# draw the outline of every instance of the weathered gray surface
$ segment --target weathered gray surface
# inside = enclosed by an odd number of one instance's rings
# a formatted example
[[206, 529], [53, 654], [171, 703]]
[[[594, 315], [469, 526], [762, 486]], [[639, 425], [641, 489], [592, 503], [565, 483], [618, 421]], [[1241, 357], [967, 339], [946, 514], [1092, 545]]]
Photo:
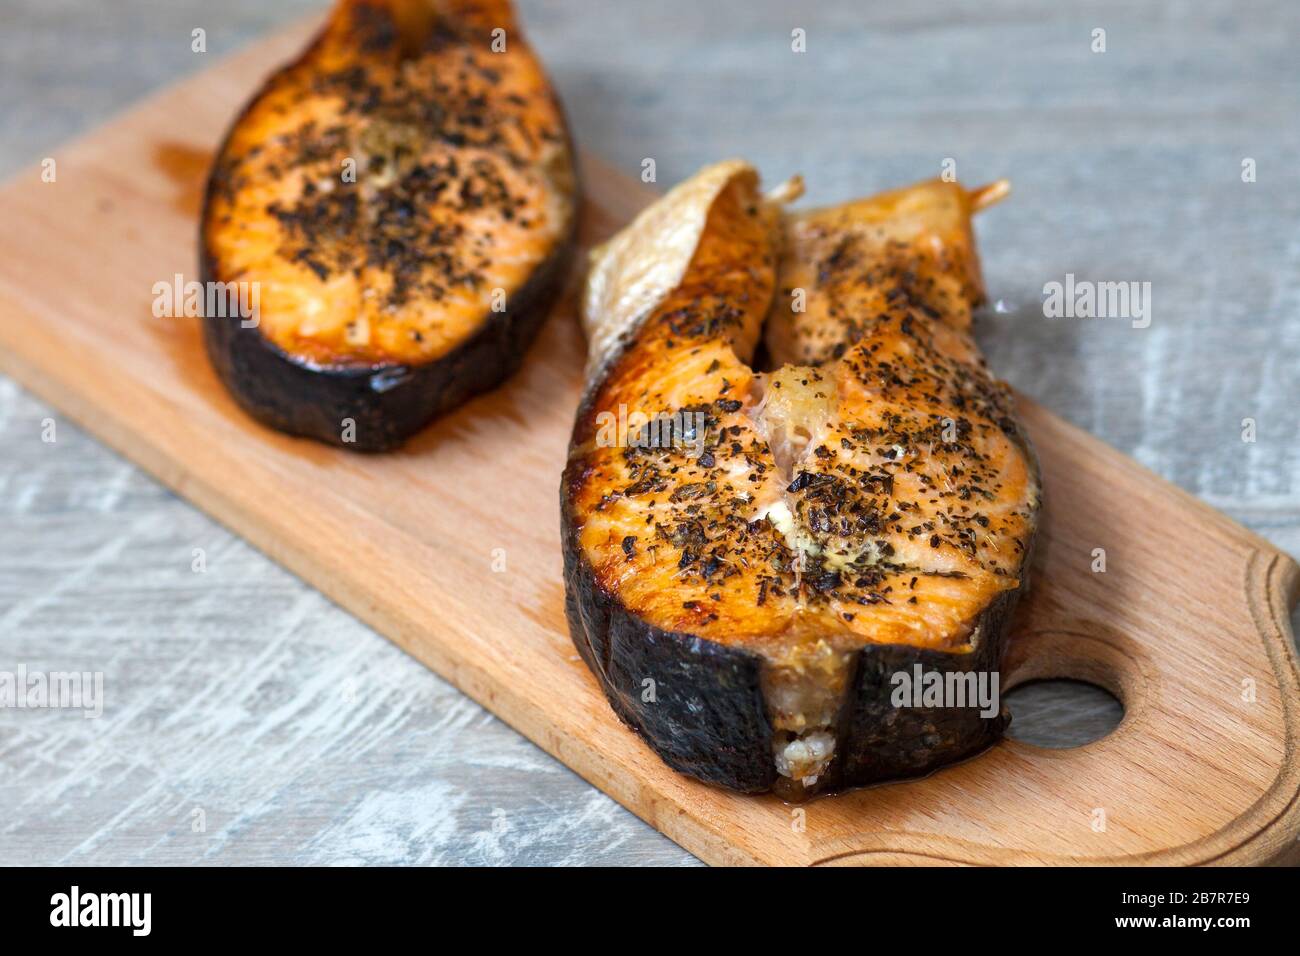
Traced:
[[[695, 0], [600, 4], [524, 2], [525, 19], [564, 95], [579, 140], [632, 171], [653, 157], [664, 185], [725, 154], [752, 158], [772, 180], [802, 170], [817, 203], [937, 174], [948, 156], [965, 182], [1009, 176], [1016, 195], [980, 223], [988, 287], [1008, 311], [986, 317], [981, 336], [995, 368], [1025, 392], [1300, 556], [1300, 5], [1276, 2], [885, 4], [700, 3]], [[0, 668], [103, 670], [105, 716], [90, 721], [73, 712], [0, 710], [0, 863], [416, 863], [684, 863], [692, 859], [368, 629], [2, 378], [0, 385]], [[0, 42], [0, 175], [14, 172], [148, 92], [211, 62], [189, 51], [190, 30], [205, 26], [212, 58], [318, 5], [300, 1], [6, 0]], [[1069, 271], [1081, 279], [1151, 281], [1152, 326], [1134, 330], [1126, 320], [1043, 319], [1041, 288]], [[1082, 724], [1107, 725], [1111, 707], [1048, 689], [1034, 695], [1048, 714], [1035, 742], [1065, 741]], [[791, 53], [790, 30], [807, 30], [807, 53]], [[1257, 160], [1258, 182], [1241, 182], [1242, 158]], [[1093, 27], [1106, 29], [1107, 53], [1091, 53]], [[1242, 418], [1256, 419], [1258, 441], [1242, 443]], [[57, 443], [40, 441], [45, 417], [57, 420]], [[207, 573], [192, 573], [193, 548], [205, 549]]]

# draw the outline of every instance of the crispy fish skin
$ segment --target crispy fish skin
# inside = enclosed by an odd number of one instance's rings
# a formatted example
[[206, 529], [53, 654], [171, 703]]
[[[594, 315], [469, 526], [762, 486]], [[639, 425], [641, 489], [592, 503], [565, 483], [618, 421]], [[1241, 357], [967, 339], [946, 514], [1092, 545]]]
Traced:
[[[205, 348], [219, 377], [247, 412], [274, 428], [364, 452], [395, 448], [429, 421], [508, 377], [518, 366], [564, 282], [574, 246], [578, 189], [575, 161], [561, 108], [504, 0], [339, 0], [324, 30], [298, 59], [273, 75], [231, 126], [210, 175], [200, 230], [200, 268], [204, 283], [256, 283], [260, 291], [259, 321], [254, 327], [220, 314], [204, 317]], [[505, 48], [491, 48], [498, 29]]]
[[[593, 351], [588, 390], [578, 413], [561, 492], [567, 609], [572, 638], [616, 710], [675, 770], [742, 792], [776, 791], [789, 798], [926, 772], [984, 748], [1001, 734], [1007, 718], [972, 707], [894, 706], [895, 675], [920, 667], [943, 676], [997, 671], [1010, 614], [1025, 581], [1038, 506], [1038, 473], [1007, 388], [990, 376], [969, 335], [970, 313], [983, 297], [969, 220], [981, 197], [950, 183], [929, 183], [826, 210], [790, 215], [759, 194], [753, 169], [736, 162], [710, 167], [672, 192], [595, 255], [584, 304]], [[645, 443], [640, 420], [627, 427], [628, 409], [697, 423], [704, 436], [692, 446]], [[750, 366], [762, 325], [776, 371], [757, 374]]]

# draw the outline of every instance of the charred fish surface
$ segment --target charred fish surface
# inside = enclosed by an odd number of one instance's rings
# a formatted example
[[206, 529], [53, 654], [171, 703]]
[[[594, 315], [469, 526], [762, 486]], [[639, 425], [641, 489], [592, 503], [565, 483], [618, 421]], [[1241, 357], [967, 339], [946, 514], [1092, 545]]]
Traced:
[[561, 108], [505, 0], [339, 0], [322, 32], [299, 58], [273, 75], [235, 121], [217, 157], [206, 190], [200, 240], [203, 282], [257, 284], [259, 307], [255, 322], [232, 316], [205, 315], [205, 344], [215, 371], [242, 407], [271, 427], [355, 450], [380, 451], [398, 446], [433, 419], [504, 380], [518, 367], [563, 283], [573, 247], [578, 199], [575, 160]]
[[[1040, 498], [1037, 466], [1008, 389], [989, 374], [970, 334], [971, 314], [984, 295], [970, 222], [973, 211], [1002, 197], [1004, 183], [973, 192], [940, 180], [822, 210], [788, 214], [783, 205], [802, 190], [796, 179], [764, 197], [752, 167], [734, 160], [707, 168], [666, 195], [593, 255], [582, 310], [590, 345], [587, 388], [576, 418], [561, 493], [567, 615], [573, 640], [616, 711], [673, 769], [743, 793], [773, 790], [789, 799], [926, 772], [980, 750], [1001, 736], [1007, 717], [984, 701], [899, 700], [900, 675], [933, 674], [960, 688], [991, 677], [999, 668], [1009, 617], [1025, 582]], [[762, 339], [773, 368], [759, 372], [751, 363]]]

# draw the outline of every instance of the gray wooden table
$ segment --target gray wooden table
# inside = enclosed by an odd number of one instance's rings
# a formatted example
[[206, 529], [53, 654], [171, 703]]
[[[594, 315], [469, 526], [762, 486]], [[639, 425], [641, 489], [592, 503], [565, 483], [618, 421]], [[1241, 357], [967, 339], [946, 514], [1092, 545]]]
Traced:
[[[938, 174], [949, 158], [964, 182], [1010, 177], [1015, 197], [979, 223], [988, 286], [1002, 307], [985, 318], [980, 336], [994, 367], [1021, 390], [1300, 556], [1300, 4], [1290, 2], [1036, 3], [1025, 0], [894, 4], [665, 1], [606, 3], [524, 1], [524, 20], [559, 86], [583, 145], [634, 171], [650, 156], [664, 185], [723, 155], [747, 156], [774, 180], [802, 170], [813, 202], [836, 200]], [[361, 624], [8, 381], [0, 379], [0, 670], [88, 670], [105, 674], [103, 717], [58, 710], [0, 710], [0, 863], [693, 863], [693, 859]], [[13, 173], [147, 93], [212, 62], [190, 52], [190, 30], [204, 26], [213, 58], [319, 5], [305, 0], [155, 0], [5, 0], [0, 20], [0, 173]], [[1113, 725], [1119, 709], [1101, 693], [1049, 687], [1023, 691], [1012, 700], [1022, 736], [1057, 745]], [[1081, 280], [1151, 282], [1151, 321], [1044, 318], [1043, 285], [1071, 273]], [[40, 441], [45, 418], [56, 420], [58, 443]], [[191, 573], [194, 548], [205, 549], [207, 573]], [[792, 51], [792, 30], [805, 30], [806, 53]], [[1242, 441], [1243, 419], [1255, 421], [1256, 441]], [[1245, 160], [1254, 160], [1255, 182], [1242, 181]]]

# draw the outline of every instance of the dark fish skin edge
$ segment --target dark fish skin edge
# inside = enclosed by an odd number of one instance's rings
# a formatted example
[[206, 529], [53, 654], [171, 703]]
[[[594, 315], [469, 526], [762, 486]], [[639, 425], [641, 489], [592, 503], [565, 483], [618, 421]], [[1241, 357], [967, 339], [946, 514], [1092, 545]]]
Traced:
[[[505, 312], [488, 312], [481, 328], [449, 353], [428, 363], [312, 368], [298, 361], [253, 328], [242, 327], [239, 317], [204, 317], [204, 346], [215, 372], [239, 405], [255, 419], [277, 430], [358, 452], [382, 452], [396, 449], [438, 417], [506, 380], [518, 369], [564, 285], [574, 255], [582, 193], [580, 168], [567, 121], [557, 100], [573, 170], [574, 191], [568, 232], [518, 291], [509, 297]], [[295, 67], [297, 61], [275, 71], [235, 118], [214, 157], [199, 222], [200, 282], [218, 281], [205, 234], [211, 200], [222, 185], [218, 172], [229, 137], [261, 95], [282, 73]], [[343, 419], [355, 421], [355, 442], [343, 442]], [[319, 35], [298, 58], [306, 58], [321, 39]]]
[[[579, 542], [578, 525], [570, 505], [569, 485], [581, 478], [581, 461], [568, 464], [560, 489], [567, 622], [577, 650], [599, 682], [614, 712], [644, 739], [671, 768], [703, 782], [743, 793], [766, 793], [778, 782], [772, 749], [773, 731], [767, 717], [761, 686], [762, 658], [757, 654], [684, 633], [667, 632], [640, 619], [600, 586]], [[1000, 667], [1015, 606], [1028, 589], [1033, 538], [1021, 562], [1018, 588], [1001, 593], [977, 618], [978, 638], [972, 651], [961, 654], [901, 645], [867, 645], [853, 655], [849, 688], [838, 722], [836, 755], [814, 792], [820, 794], [886, 781], [926, 775], [942, 766], [972, 756], [1000, 739], [1011, 718], [1004, 706], [995, 718], [982, 718], [978, 707], [896, 708], [892, 703], [892, 675], [920, 664], [925, 672], [997, 671]], [[1037, 483], [1040, 467], [1023, 428], [1017, 422], [1015, 439], [1027, 453]], [[656, 701], [642, 701], [643, 679], [654, 679]], [[589, 402], [583, 402], [578, 421], [589, 412]]]
[[[571, 638], [584, 661], [598, 680], [614, 712], [652, 747], [671, 768], [697, 779], [750, 794], [770, 790], [776, 777], [771, 746], [773, 732], [766, 716], [760, 682], [761, 660], [757, 655], [686, 634], [665, 631], [634, 616], [600, 586], [580, 546], [576, 522], [572, 520], [566, 494], [562, 492], [565, 605]], [[643, 702], [643, 679], [655, 680], [655, 702]]]
[[[398, 448], [433, 420], [478, 394], [490, 390], [515, 373], [535, 338], [565, 280], [572, 259], [573, 243], [571, 237], [512, 297], [507, 311], [490, 314], [476, 333], [447, 355], [426, 364], [313, 369], [296, 362], [255, 328], [244, 328], [237, 317], [206, 317], [203, 322], [205, 347], [214, 370], [241, 407], [260, 422], [288, 434], [304, 436], [354, 451], [381, 452]], [[355, 443], [342, 441], [344, 418], [355, 420]], [[201, 274], [203, 282], [215, 281], [205, 252]]]

